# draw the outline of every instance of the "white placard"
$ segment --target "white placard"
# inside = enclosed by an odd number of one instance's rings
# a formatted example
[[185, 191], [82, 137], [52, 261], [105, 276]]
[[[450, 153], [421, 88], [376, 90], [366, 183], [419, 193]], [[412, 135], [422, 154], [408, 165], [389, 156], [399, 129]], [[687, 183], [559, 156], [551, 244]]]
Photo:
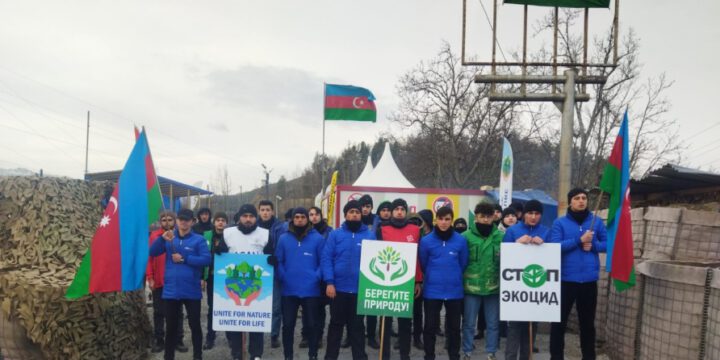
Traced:
[[561, 278], [561, 253], [560, 244], [529, 245], [514, 243], [502, 243], [501, 248], [500, 285], [500, 321], [525, 321], [560, 322]]

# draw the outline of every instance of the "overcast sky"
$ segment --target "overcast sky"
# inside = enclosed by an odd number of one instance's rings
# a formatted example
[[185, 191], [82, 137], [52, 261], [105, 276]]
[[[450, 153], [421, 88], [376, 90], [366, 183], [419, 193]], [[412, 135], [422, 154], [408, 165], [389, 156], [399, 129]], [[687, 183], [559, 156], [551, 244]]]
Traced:
[[[405, 130], [391, 125], [386, 118], [397, 107], [396, 80], [420, 61], [432, 58], [446, 40], [459, 54], [461, 31], [462, 0], [433, 0], [353, 1], [325, 0], [303, 1], [22, 1], [0, 0], [0, 169], [21, 167], [50, 174], [81, 178], [84, 170], [86, 111], [91, 111], [89, 172], [121, 169], [133, 145], [132, 124], [145, 125], [159, 174], [190, 184], [208, 184], [220, 166], [228, 165], [235, 191], [258, 187], [263, 176], [261, 162], [272, 168], [271, 179], [297, 176], [322, 146], [322, 82], [350, 84], [369, 88], [377, 97], [378, 123], [329, 122], [326, 129], [326, 153], [337, 155], [348, 142], [374, 141], [383, 130], [400, 135]], [[622, 0], [621, 5], [622, 31], [632, 25], [641, 39], [641, 58], [646, 76], [664, 72], [676, 82], [668, 94], [673, 105], [670, 116], [682, 124], [680, 137], [691, 146], [686, 155], [689, 165], [720, 169], [720, 115], [716, 82], [720, 81], [720, 25], [720, 1]], [[477, 45], [489, 29], [477, 0], [468, 0], [472, 8], [469, 27], [470, 54], [486, 49]], [[520, 45], [514, 41], [519, 22], [517, 6], [503, 5], [502, 46], [508, 50]], [[592, 10], [591, 24], [606, 24], [610, 17], [609, 10]], [[539, 8], [530, 14], [540, 16], [547, 10]]]

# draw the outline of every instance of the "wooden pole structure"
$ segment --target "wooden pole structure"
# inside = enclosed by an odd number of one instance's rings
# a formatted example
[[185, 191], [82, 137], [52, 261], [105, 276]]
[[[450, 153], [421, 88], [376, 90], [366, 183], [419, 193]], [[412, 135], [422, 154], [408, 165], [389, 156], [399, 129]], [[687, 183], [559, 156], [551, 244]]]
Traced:
[[382, 360], [383, 354], [384, 340], [385, 320], [385, 316], [382, 316], [381, 319], [381, 323], [380, 340], [379, 359], [380, 360]]

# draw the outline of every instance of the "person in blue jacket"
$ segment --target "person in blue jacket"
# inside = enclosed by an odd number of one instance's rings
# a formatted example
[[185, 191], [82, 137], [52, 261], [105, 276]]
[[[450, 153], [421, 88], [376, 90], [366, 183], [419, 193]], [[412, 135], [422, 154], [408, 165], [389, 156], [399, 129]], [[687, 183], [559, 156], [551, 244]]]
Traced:
[[358, 201], [352, 199], [343, 208], [345, 220], [339, 228], [331, 232], [325, 244], [321, 259], [323, 278], [327, 284], [326, 293], [327, 297], [331, 299], [330, 308], [331, 315], [325, 360], [337, 360], [338, 358], [342, 335], [344, 326], [348, 328], [348, 336], [351, 346], [353, 360], [364, 360], [368, 359], [365, 349], [363, 316], [357, 314], [358, 285], [362, 240], [375, 240], [375, 235], [361, 220], [361, 207]]
[[569, 205], [566, 216], [556, 219], [553, 224], [548, 242], [561, 243], [561, 322], [552, 324], [551, 329], [550, 350], [552, 359], [563, 359], [564, 353], [564, 338], [568, 317], [574, 304], [577, 303], [577, 312], [579, 321], [581, 350], [583, 359], [595, 359], [595, 329], [594, 325], [597, 301], [597, 282], [599, 278], [599, 252], [606, 252], [607, 232], [602, 220], [588, 210], [587, 190], [580, 188], [574, 188], [567, 195]]
[[302, 311], [307, 313], [310, 330], [308, 334], [308, 354], [310, 360], [317, 360], [318, 313], [320, 309], [320, 282], [322, 275], [320, 264], [321, 251], [324, 245], [324, 239], [313, 227], [308, 218], [308, 211], [302, 207], [293, 208], [291, 219], [286, 232], [280, 236], [275, 253], [278, 264], [278, 275], [282, 285], [282, 307], [283, 317], [282, 340], [285, 359], [293, 359], [294, 333], [298, 309], [302, 306]]
[[454, 214], [452, 209], [448, 207], [442, 207], [436, 211], [436, 224], [431, 232], [421, 239], [419, 249], [419, 260], [424, 276], [424, 284], [423, 293], [424, 299], [425, 323], [423, 333], [425, 360], [435, 360], [435, 346], [437, 333], [440, 327], [440, 312], [444, 304], [446, 313], [446, 337], [449, 360], [458, 360], [460, 356], [460, 320], [463, 307], [462, 302], [464, 296], [463, 275], [468, 263], [468, 250], [467, 243], [464, 237], [456, 232], [452, 226]]
[[[202, 359], [202, 331], [200, 321], [200, 314], [202, 294], [201, 283], [205, 267], [211, 264], [211, 256], [205, 239], [201, 236], [192, 231], [193, 211], [188, 209], [181, 209], [177, 216], [177, 225], [176, 230], [169, 230], [155, 240], [151, 246], [149, 252], [150, 256], [158, 256], [166, 252], [165, 279], [162, 297], [166, 305], [165, 313], [167, 329], [176, 329], [179, 321], [182, 321], [180, 313], [181, 307], [185, 306], [192, 335], [193, 355], [194, 360]], [[166, 331], [164, 360], [171, 360], [175, 358], [176, 331]]]
[[[503, 238], [503, 242], [517, 243], [529, 245], [540, 245], [546, 242], [549, 236], [549, 229], [540, 223], [542, 218], [543, 208], [542, 204], [537, 200], [532, 199], [524, 205], [523, 220], [508, 228]], [[506, 346], [505, 359], [510, 359], [514, 360], [518, 359], [518, 354], [520, 360], [529, 359], [530, 353], [535, 348], [534, 344], [537, 327], [537, 322], [529, 322], [513, 321], [509, 322]], [[528, 326], [533, 326], [533, 332], [532, 347], [530, 346]]]
[[[319, 207], [313, 206], [308, 209], [309, 221], [317, 232], [318, 231], [326, 241], [333, 228], [328, 225], [324, 218], [323, 220], [322, 211]], [[321, 347], [322, 339], [326, 322], [326, 316], [325, 307], [330, 304], [330, 299], [325, 296], [325, 283], [321, 281], [321, 293], [318, 330], [318, 347]], [[309, 331], [307, 314], [303, 311], [302, 317], [301, 341], [299, 345], [300, 348], [308, 348], [308, 332]]]

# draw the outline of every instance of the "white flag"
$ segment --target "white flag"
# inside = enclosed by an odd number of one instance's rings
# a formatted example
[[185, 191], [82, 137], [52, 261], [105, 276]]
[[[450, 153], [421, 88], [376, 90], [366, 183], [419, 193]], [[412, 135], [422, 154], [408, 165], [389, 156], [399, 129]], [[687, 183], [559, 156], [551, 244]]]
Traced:
[[504, 209], [510, 205], [512, 201], [512, 192], [513, 184], [512, 186], [513, 176], [513, 157], [511, 145], [507, 139], [503, 137], [503, 150], [501, 162], [500, 183], [498, 197], [500, 206]]

